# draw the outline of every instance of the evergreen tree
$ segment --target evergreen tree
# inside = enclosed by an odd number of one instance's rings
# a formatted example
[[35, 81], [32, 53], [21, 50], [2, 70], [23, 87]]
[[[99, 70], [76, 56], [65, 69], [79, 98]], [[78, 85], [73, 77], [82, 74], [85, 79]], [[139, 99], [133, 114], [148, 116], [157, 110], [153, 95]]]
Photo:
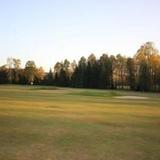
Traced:
[[128, 76], [127, 81], [128, 79], [128, 84], [130, 87], [130, 89], [134, 90], [135, 88], [135, 67], [134, 60], [132, 58], [128, 58], [127, 61], [127, 67], [128, 75], [127, 73]]
[[150, 81], [150, 74], [148, 64], [147, 65], [146, 61], [142, 61], [140, 64], [139, 75], [138, 85], [137, 89], [141, 91], [149, 91], [151, 86], [149, 85], [151, 84]]
[[54, 79], [52, 70], [50, 68], [49, 72], [45, 75], [44, 82], [44, 84], [49, 85], [53, 85], [54, 83]]

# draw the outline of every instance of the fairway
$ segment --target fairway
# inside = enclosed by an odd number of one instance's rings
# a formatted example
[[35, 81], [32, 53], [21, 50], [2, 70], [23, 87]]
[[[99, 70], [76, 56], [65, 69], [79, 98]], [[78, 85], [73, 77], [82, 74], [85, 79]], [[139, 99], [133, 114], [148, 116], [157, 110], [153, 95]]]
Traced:
[[[146, 93], [127, 91], [105, 90], [77, 89], [39, 86], [28, 86], [2, 85], [0, 87], [0, 160], [160, 160], [160, 94], [156, 93]], [[127, 98], [128, 96], [135, 98]]]

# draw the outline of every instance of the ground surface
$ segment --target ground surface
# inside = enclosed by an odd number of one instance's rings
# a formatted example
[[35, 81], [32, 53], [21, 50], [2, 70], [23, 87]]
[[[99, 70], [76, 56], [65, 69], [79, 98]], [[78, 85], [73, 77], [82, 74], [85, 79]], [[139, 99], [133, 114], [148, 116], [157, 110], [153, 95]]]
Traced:
[[[74, 89], [67, 89], [51, 87], [43, 87], [11, 86], [0, 86], [0, 160], [160, 160], [160, 97], [158, 94], [117, 91]], [[147, 97], [147, 99], [118, 99], [117, 96], [138, 96]]]

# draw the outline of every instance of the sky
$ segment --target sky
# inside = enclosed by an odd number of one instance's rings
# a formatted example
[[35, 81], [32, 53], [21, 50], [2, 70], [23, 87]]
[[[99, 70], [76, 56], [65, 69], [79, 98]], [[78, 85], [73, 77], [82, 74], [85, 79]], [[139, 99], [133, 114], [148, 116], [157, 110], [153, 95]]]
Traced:
[[98, 59], [102, 53], [106, 53], [115, 55], [119, 53], [126, 56], [133, 56], [142, 44], [148, 41], [153, 41], [158, 49], [160, 48], [160, 0], [0, 0], [0, 65], [5, 64], [7, 57], [19, 58], [22, 62], [23, 67], [27, 60], [34, 60], [37, 66], [42, 66], [46, 71], [53, 67], [56, 62], [64, 60], [66, 58], [72, 61], [73, 59], [78, 60], [82, 56], [88, 57], [91, 53], [95, 54]]

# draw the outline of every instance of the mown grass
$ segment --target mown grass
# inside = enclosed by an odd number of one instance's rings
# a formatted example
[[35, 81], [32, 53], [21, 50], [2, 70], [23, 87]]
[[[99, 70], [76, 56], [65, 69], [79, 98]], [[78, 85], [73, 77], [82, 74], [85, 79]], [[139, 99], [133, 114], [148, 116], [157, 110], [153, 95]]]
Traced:
[[[160, 99], [159, 94], [149, 93], [142, 93], [121, 91], [99, 90], [76, 89], [35, 86], [2, 86], [0, 88], [0, 160], [83, 160], [156, 160], [160, 160]], [[145, 96], [149, 98], [145, 100], [121, 99], [114, 98], [120, 96], [127, 95]]]

